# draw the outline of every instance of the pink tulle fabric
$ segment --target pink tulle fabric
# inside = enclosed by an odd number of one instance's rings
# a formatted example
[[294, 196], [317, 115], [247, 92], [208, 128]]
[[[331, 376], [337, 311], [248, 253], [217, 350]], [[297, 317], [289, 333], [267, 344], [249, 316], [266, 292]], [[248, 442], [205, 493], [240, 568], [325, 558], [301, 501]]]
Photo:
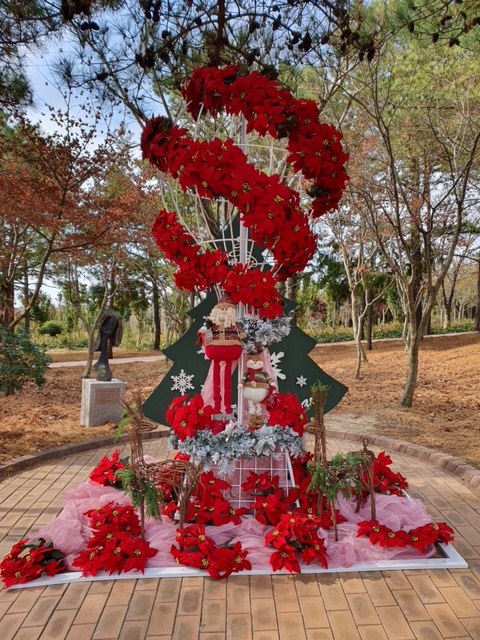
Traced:
[[[119, 490], [86, 481], [65, 493], [66, 503], [59, 516], [36, 533], [33, 538], [41, 537], [53, 541], [54, 545], [66, 554], [67, 568], [72, 569], [72, 562], [76, 555], [85, 549], [91, 532], [85, 512], [113, 501], [123, 505], [131, 504], [128, 496]], [[339, 498], [338, 506], [341, 514], [349, 521], [338, 525], [338, 541], [334, 540], [333, 530], [319, 532], [326, 540], [329, 568], [349, 567], [358, 563], [375, 563], [388, 560], [407, 559], [417, 559], [424, 556], [412, 548], [385, 548], [379, 545], [374, 545], [365, 537], [357, 537], [357, 522], [371, 519], [370, 504], [368, 500], [355, 514], [356, 501]], [[241, 542], [242, 548], [248, 550], [248, 558], [254, 570], [269, 570], [273, 548], [265, 546], [264, 536], [271, 528], [260, 523], [252, 516], [244, 516], [240, 524], [230, 523], [215, 527], [206, 526], [206, 535], [218, 545], [227, 545]], [[432, 522], [420, 500], [392, 495], [376, 495], [376, 513], [378, 521], [394, 530], [408, 530]], [[161, 520], [146, 518], [145, 537], [158, 553], [148, 561], [147, 567], [163, 568], [177, 566], [170, 552], [171, 547], [175, 542], [177, 525], [164, 516]]]
[[113, 501], [121, 505], [131, 504], [128, 496], [121, 491], [111, 487], [105, 487], [90, 481], [86, 481], [65, 493], [65, 506], [57, 518], [52, 522], [38, 531], [33, 537], [51, 540], [55, 547], [66, 553], [66, 563], [68, 568], [72, 569], [71, 562], [78, 553], [86, 548], [86, 543], [91, 536], [91, 530], [88, 524], [89, 518], [83, 514], [89, 510], [104, 506]]

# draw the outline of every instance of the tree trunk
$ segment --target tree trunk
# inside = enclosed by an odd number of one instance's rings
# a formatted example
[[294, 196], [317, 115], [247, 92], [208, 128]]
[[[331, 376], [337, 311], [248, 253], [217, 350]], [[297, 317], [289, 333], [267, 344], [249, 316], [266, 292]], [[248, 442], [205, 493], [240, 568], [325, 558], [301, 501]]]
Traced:
[[373, 347], [372, 343], [373, 325], [373, 306], [371, 302], [372, 296], [371, 289], [367, 289], [366, 292], [367, 314], [366, 315], [366, 332], [367, 350], [372, 351]]
[[443, 324], [444, 328], [447, 328], [451, 326], [452, 320], [452, 303], [451, 301], [447, 301], [444, 305], [445, 316], [445, 320]]
[[1, 306], [0, 311], [0, 323], [8, 328], [13, 325], [15, 313], [14, 310], [14, 285], [12, 281], [8, 280], [1, 283], [0, 286], [0, 302]]
[[477, 278], [477, 294], [476, 298], [475, 319], [474, 330], [480, 332], [480, 260], [478, 261]]
[[431, 315], [432, 311], [431, 310], [428, 314], [428, 318], [426, 320], [424, 335], [431, 335]]
[[[25, 269], [23, 281], [23, 300], [24, 308], [27, 309], [29, 302], [29, 282], [28, 273], [27, 269]], [[24, 322], [24, 328], [27, 335], [31, 334], [30, 333], [30, 311], [27, 310], [25, 313]]]
[[153, 316], [154, 333], [153, 348], [155, 351], [160, 350], [161, 330], [161, 322], [160, 309], [159, 296], [158, 285], [155, 278], [152, 283], [152, 294]]
[[417, 385], [419, 365], [419, 358], [420, 340], [421, 336], [415, 328], [411, 325], [411, 338], [407, 349], [408, 357], [408, 367], [407, 378], [401, 401], [401, 405], [405, 407], [411, 407], [413, 403], [413, 398]]
[[355, 292], [351, 290], [351, 301], [352, 323], [353, 334], [356, 347], [356, 355], [355, 378], [360, 380], [361, 372], [361, 366], [363, 362], [367, 362], [367, 357], [361, 341], [361, 332], [362, 318], [358, 316]]

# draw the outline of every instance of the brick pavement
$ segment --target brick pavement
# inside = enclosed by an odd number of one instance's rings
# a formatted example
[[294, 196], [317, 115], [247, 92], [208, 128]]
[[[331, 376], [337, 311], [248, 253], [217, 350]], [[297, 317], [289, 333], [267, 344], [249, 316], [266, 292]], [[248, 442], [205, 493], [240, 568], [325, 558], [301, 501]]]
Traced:
[[[422, 499], [435, 520], [445, 520], [454, 527], [456, 536], [454, 546], [469, 563], [469, 569], [385, 571], [329, 574], [234, 576], [225, 581], [196, 577], [81, 582], [0, 592], [0, 640], [283, 640], [391, 640], [459, 638], [480, 638], [480, 492], [450, 471], [435, 465], [433, 461], [398, 451], [392, 454], [394, 466], [409, 479], [411, 495]], [[62, 492], [86, 478], [93, 467], [111, 448], [82, 452], [26, 470], [0, 483], [0, 555], [7, 553], [12, 544], [52, 519], [63, 507]], [[160, 458], [164, 456], [166, 444], [164, 439], [146, 442], [146, 453]], [[358, 445], [339, 439], [329, 439], [329, 451], [357, 449]]]

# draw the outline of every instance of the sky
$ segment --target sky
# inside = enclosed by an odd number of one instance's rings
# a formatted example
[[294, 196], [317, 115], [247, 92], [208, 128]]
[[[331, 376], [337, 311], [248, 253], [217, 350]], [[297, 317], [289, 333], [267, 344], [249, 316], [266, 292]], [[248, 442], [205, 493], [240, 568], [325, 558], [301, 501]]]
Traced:
[[[39, 123], [46, 133], [52, 133], [58, 130], [58, 126], [52, 120], [49, 113], [48, 107], [65, 110], [67, 105], [66, 90], [59, 87], [59, 83], [52, 70], [60, 55], [67, 54], [73, 50], [65, 37], [61, 40], [51, 41], [49, 49], [26, 54], [25, 68], [31, 85], [34, 101], [34, 106], [28, 109], [28, 116], [32, 122]], [[72, 102], [74, 114], [80, 115], [85, 113], [84, 109], [86, 102], [86, 95], [74, 97]], [[132, 140], [139, 142], [141, 133], [140, 127], [132, 118], [128, 123], [128, 128], [132, 133]], [[114, 126], [120, 126], [123, 114], [117, 112], [112, 122]], [[101, 129], [105, 130], [105, 120], [99, 127], [98, 139], [102, 139]]]

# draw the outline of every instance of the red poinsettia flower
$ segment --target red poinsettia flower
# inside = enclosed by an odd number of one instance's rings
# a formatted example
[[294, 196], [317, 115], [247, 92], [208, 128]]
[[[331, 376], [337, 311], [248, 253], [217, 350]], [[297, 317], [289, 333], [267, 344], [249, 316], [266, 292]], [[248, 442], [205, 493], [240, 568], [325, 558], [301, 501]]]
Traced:
[[301, 557], [303, 562], [308, 565], [315, 561], [324, 568], [328, 567], [327, 555], [328, 556], [325, 546], [325, 542], [324, 539], [319, 537], [316, 533], [312, 532], [310, 534], [310, 539], [305, 543], [301, 553]]
[[103, 556], [101, 547], [95, 548], [88, 548], [78, 554], [72, 562], [72, 566], [81, 569], [83, 576], [96, 576], [99, 571], [103, 570]]
[[428, 549], [437, 541], [445, 542], [449, 542], [453, 540], [453, 530], [445, 523], [428, 523], [428, 524], [415, 528], [408, 533], [408, 540], [410, 545], [418, 549], [422, 553], [427, 553]]
[[235, 524], [239, 525], [242, 521], [242, 517], [250, 513], [250, 509], [246, 507], [240, 507], [236, 509], [230, 506], [228, 511], [229, 515], [229, 521]]
[[270, 558], [270, 563], [274, 571], [285, 569], [292, 573], [300, 573], [301, 571], [296, 555], [296, 550], [288, 544], [285, 544], [272, 554]]
[[130, 536], [121, 541], [120, 547], [125, 557], [123, 567], [123, 571], [127, 572], [133, 570], [144, 573], [148, 559], [154, 556], [158, 553], [157, 549], [152, 548], [148, 542], [137, 537]]
[[272, 493], [266, 496], [260, 496], [252, 503], [251, 507], [255, 512], [256, 519], [263, 524], [266, 524], [276, 526], [282, 515], [288, 511], [289, 505], [284, 502], [283, 493], [280, 492], [276, 493]]
[[408, 483], [405, 477], [400, 473], [396, 473], [391, 470], [392, 460], [385, 452], [381, 452], [374, 458], [374, 482], [376, 491], [380, 493], [402, 495], [404, 491], [408, 488]]
[[454, 532], [452, 528], [444, 522], [438, 523], [432, 523], [432, 527], [437, 534], [437, 541], [446, 543], [450, 542], [454, 540]]
[[128, 505], [122, 506], [115, 502], [110, 502], [101, 507], [87, 511], [84, 515], [87, 515], [90, 519], [90, 526], [94, 529], [98, 529], [105, 527], [111, 530], [127, 532], [136, 535], [140, 534], [141, 529], [139, 519], [132, 506]]
[[229, 273], [223, 285], [225, 293], [231, 298], [232, 302], [236, 304], [241, 302], [256, 309], [258, 313], [261, 317], [270, 318], [283, 314], [283, 307], [280, 296], [274, 285], [279, 281], [271, 273], [252, 268], [249, 264], [245, 265], [235, 265]]
[[286, 545], [288, 541], [287, 537], [284, 531], [280, 530], [277, 526], [268, 531], [265, 535], [265, 543], [266, 545], [270, 544], [275, 548], [279, 549]]
[[117, 470], [125, 469], [125, 463], [119, 459], [120, 452], [117, 448], [113, 453], [111, 458], [104, 456], [99, 463], [90, 474], [89, 479], [94, 482], [104, 486], [116, 486], [119, 482], [116, 474]]
[[175, 545], [172, 545], [170, 552], [178, 564], [181, 564], [195, 568], [208, 570], [209, 564], [209, 554], [205, 552], [198, 550], [191, 551], [178, 549]]
[[387, 534], [390, 530], [386, 526], [382, 525], [376, 520], [371, 520], [367, 521], [363, 521], [357, 524], [357, 537], [365, 535], [369, 537], [370, 541], [374, 544], [381, 543], [384, 539]]
[[213, 407], [209, 405], [204, 405], [202, 395], [198, 394], [189, 399], [187, 395], [174, 399], [170, 404], [166, 413], [166, 419], [174, 433], [178, 436], [180, 440], [184, 440], [188, 437], [192, 437], [200, 430], [211, 428], [212, 423]]
[[0, 564], [0, 575], [5, 586], [7, 588], [15, 584], [23, 584], [41, 577], [54, 575], [65, 570], [64, 558], [64, 554], [53, 546], [53, 543], [42, 539], [33, 540], [25, 539], [13, 545], [10, 551], [5, 557]]
[[408, 533], [402, 530], [394, 531], [387, 528], [386, 529], [383, 536], [380, 542], [381, 546], [386, 548], [405, 547], [408, 545], [409, 541]]
[[287, 393], [281, 394], [275, 393], [269, 395], [265, 403], [269, 412], [268, 425], [279, 425], [285, 427], [289, 426], [293, 429], [301, 436], [304, 432], [304, 426], [307, 420], [304, 410], [297, 396], [293, 394]]
[[203, 552], [208, 552], [215, 546], [212, 540], [206, 536], [205, 527], [202, 525], [191, 525], [182, 529], [177, 529], [176, 540], [181, 549], [197, 548]]
[[279, 485], [279, 475], [273, 475], [269, 472], [265, 472], [260, 474], [250, 471], [246, 480], [241, 484], [243, 491], [253, 491], [253, 492], [265, 494], [269, 492], [274, 492], [278, 491]]
[[104, 547], [96, 547], [101, 550], [101, 569], [111, 575], [115, 573], [119, 574], [123, 571], [124, 567], [125, 558], [122, 551], [122, 543], [124, 536], [119, 533], [112, 536], [105, 545]]
[[215, 526], [220, 526], [229, 522], [231, 518], [230, 511], [230, 503], [222, 497], [211, 496], [195, 506], [195, 521], [199, 524], [211, 524]]
[[174, 521], [178, 513], [178, 503], [174, 500], [170, 499], [170, 501], [162, 505], [161, 512], [162, 516], [164, 515]]
[[223, 492], [231, 488], [231, 484], [226, 481], [221, 479], [214, 475], [213, 471], [210, 471], [202, 473], [199, 478], [199, 482], [195, 493], [199, 498], [212, 496], [223, 498], [224, 494]]
[[246, 558], [248, 551], [243, 549], [241, 543], [237, 542], [231, 547], [217, 547], [213, 549], [209, 555], [209, 565], [207, 569], [208, 573], [215, 579], [226, 578], [233, 573], [251, 569], [251, 564]]

